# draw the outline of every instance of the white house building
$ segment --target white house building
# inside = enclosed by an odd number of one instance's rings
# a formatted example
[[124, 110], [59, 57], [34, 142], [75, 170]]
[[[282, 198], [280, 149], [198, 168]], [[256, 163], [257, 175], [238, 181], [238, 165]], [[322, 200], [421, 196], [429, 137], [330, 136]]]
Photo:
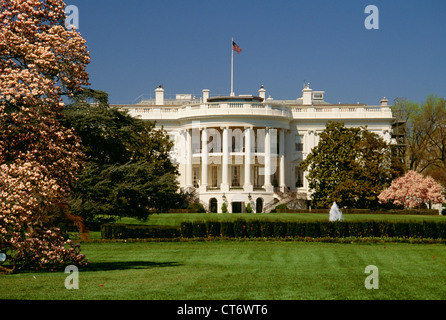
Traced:
[[266, 91], [263, 86], [258, 90], [258, 95], [210, 96], [210, 90], [204, 89], [200, 98], [185, 94], [176, 95], [175, 99], [166, 99], [162, 86], [155, 89], [155, 99], [142, 100], [135, 105], [113, 105], [118, 108], [128, 110], [130, 115], [157, 122], [157, 126], [163, 126], [174, 143], [172, 158], [179, 166], [179, 181], [181, 188], [195, 189], [201, 202], [209, 212], [221, 212], [224, 202], [229, 212], [244, 212], [249, 202], [254, 212], [268, 212], [278, 204], [293, 199], [309, 199], [308, 184], [299, 164], [319, 142], [319, 132], [324, 131], [327, 121], [342, 121], [347, 126], [367, 126], [369, 130], [380, 135], [387, 141], [391, 142], [392, 120], [392, 112], [384, 97], [378, 105], [370, 106], [362, 104], [332, 104], [324, 101], [325, 91], [312, 91], [308, 83], [303, 89], [301, 97], [294, 100], [276, 100], [266, 96]]

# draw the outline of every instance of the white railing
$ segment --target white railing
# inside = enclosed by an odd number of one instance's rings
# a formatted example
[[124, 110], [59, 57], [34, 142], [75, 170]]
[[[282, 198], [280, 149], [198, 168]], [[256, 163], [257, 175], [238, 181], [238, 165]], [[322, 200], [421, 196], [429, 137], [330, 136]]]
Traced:
[[336, 105], [324, 106], [298, 106], [262, 103], [230, 102], [216, 102], [212, 103], [175, 106], [150, 106], [128, 105], [112, 105], [122, 110], [127, 110], [131, 113], [144, 117], [144, 114], [150, 114], [146, 118], [172, 118], [170, 119], [185, 117], [207, 115], [217, 115], [221, 114], [228, 115], [265, 115], [282, 117], [307, 118], [311, 118], [324, 117], [324, 114], [331, 113], [330, 117], [349, 117], [386, 117], [391, 116], [391, 109], [387, 106], [380, 106], [348, 105], [340, 106]]

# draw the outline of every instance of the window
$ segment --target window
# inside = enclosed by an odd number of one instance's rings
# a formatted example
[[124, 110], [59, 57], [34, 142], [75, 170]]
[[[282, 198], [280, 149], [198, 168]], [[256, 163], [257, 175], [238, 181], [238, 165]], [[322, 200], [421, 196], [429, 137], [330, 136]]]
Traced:
[[264, 183], [264, 176], [262, 173], [264, 169], [260, 166], [255, 166], [254, 169], [254, 187], [258, 188], [263, 187]]
[[303, 135], [296, 135], [295, 138], [295, 151], [303, 151]]
[[240, 185], [240, 166], [236, 165], [235, 165], [233, 166], [232, 167], [232, 184], [231, 182], [232, 187], [239, 187]]
[[193, 184], [195, 188], [199, 188], [199, 174], [200, 168], [198, 167], [194, 167], [193, 170]]
[[303, 183], [304, 182], [303, 180], [304, 178], [303, 171], [300, 166], [296, 166], [295, 169], [295, 182], [296, 180], [295, 187], [298, 188], [302, 188], [304, 186]]
[[218, 167], [217, 166], [213, 166], [211, 167], [212, 173], [211, 171], [212, 176], [211, 187], [217, 187], [217, 182], [218, 176], [217, 177], [218, 170], [217, 172]]

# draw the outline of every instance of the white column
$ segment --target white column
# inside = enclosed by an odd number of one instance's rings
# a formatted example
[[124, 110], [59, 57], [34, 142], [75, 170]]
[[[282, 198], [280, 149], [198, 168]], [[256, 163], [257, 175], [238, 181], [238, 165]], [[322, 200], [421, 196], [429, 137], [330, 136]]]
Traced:
[[285, 179], [285, 133], [285, 129], [280, 129], [279, 145], [279, 149], [280, 165], [279, 171], [280, 176], [279, 180], [280, 191], [284, 192], [286, 188]]
[[222, 178], [221, 191], [224, 192], [228, 192], [229, 190], [228, 176], [229, 172], [229, 131], [228, 127], [223, 127], [223, 136], [222, 151], [223, 155], [222, 164]]
[[245, 131], [245, 157], [244, 162], [245, 160], [244, 172], [245, 170], [244, 179], [244, 191], [247, 192], [252, 192], [253, 190], [253, 184], [251, 180], [251, 128], [246, 126]]
[[193, 187], [193, 178], [192, 173], [193, 175], [192, 164], [192, 130], [190, 129], [186, 129], [186, 157], [187, 155], [186, 162], [186, 187], [191, 188]]
[[265, 175], [264, 180], [264, 185], [265, 189], [268, 193], [273, 191], [273, 187], [271, 183], [271, 143], [270, 128], [266, 127], [265, 130], [265, 149], [264, 156], [265, 162], [264, 160], [265, 165], [264, 172]]
[[208, 181], [208, 145], [207, 147], [208, 141], [208, 135], [207, 128], [203, 128], [202, 131], [202, 137], [201, 135], [202, 142], [201, 159], [202, 157], [201, 164], [202, 174], [201, 181], [200, 192], [205, 192], [207, 191]]

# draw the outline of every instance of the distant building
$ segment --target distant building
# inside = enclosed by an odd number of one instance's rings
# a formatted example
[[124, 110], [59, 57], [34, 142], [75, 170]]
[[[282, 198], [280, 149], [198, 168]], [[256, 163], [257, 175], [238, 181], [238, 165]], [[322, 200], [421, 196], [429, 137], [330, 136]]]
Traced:
[[302, 90], [302, 96], [294, 100], [275, 100], [270, 97], [266, 98], [266, 89], [262, 86], [258, 91], [258, 96], [247, 95], [229, 96], [210, 96], [210, 90], [204, 89], [200, 98], [186, 94], [176, 95], [174, 99], [166, 99], [162, 86], [155, 89], [155, 99], [142, 100], [135, 105], [113, 105], [126, 110], [133, 116], [157, 122], [157, 126], [163, 126], [175, 144], [172, 153], [172, 158], [179, 166], [179, 181], [181, 188], [188, 188], [196, 191], [200, 201], [208, 211], [221, 212], [222, 203], [226, 203], [229, 212], [244, 212], [249, 202], [254, 212], [268, 212], [278, 204], [290, 201], [309, 198], [308, 183], [300, 166], [301, 162], [319, 142], [319, 133], [324, 130], [328, 121], [342, 121], [347, 126], [357, 127], [366, 125], [370, 131], [375, 132], [389, 142], [392, 140], [392, 112], [384, 97], [378, 105], [370, 106], [362, 104], [332, 104], [325, 101], [325, 91], [313, 91], [307, 83]]

